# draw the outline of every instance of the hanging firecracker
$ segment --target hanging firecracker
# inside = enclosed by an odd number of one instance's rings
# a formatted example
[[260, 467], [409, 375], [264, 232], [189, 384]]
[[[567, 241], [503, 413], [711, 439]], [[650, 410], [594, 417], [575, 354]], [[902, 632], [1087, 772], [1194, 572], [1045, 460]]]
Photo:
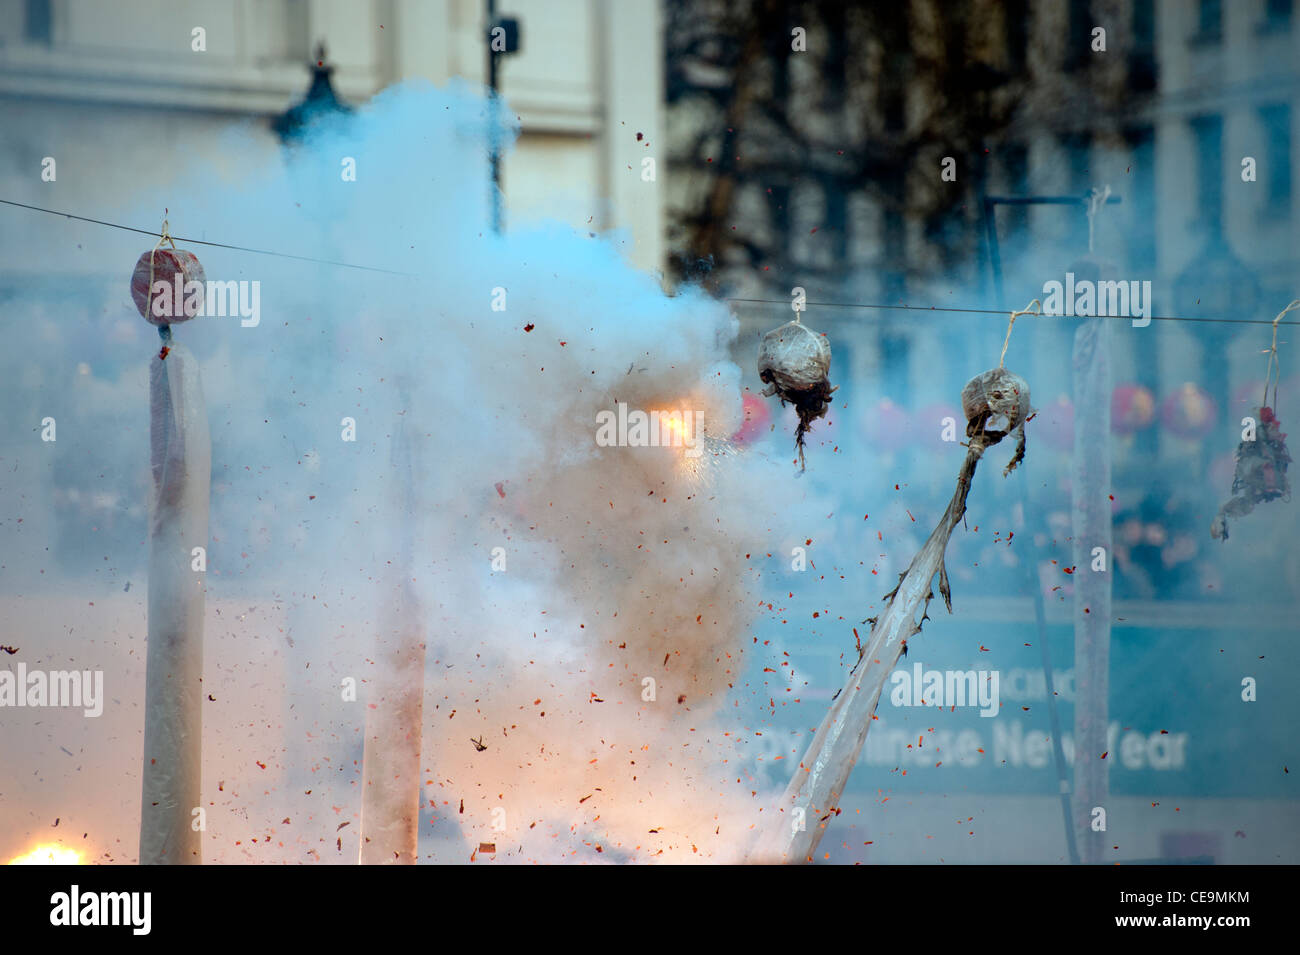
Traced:
[[191, 559], [196, 543], [209, 541], [211, 442], [199, 364], [188, 348], [173, 342], [171, 325], [193, 318], [202, 309], [203, 274], [194, 255], [174, 248], [164, 219], [158, 244], [137, 261], [130, 284], [135, 304], [144, 318], [158, 329], [162, 347], [149, 359], [150, 465], [153, 483], [149, 512], [148, 600], [144, 704], [142, 802], [139, 859], [142, 864], [201, 863], [201, 836], [191, 828], [190, 807], [199, 803], [202, 759], [202, 725], [201, 686], [206, 592], [192, 570]]
[[910, 419], [906, 410], [888, 398], [885, 398], [867, 410], [863, 424], [865, 434], [872, 445], [884, 451], [897, 451], [904, 447], [913, 435]]
[[1161, 425], [1175, 436], [1189, 440], [1197, 440], [1208, 434], [1217, 420], [1217, 409], [1213, 400], [1202, 387], [1187, 381], [1164, 399], [1160, 408]]
[[1123, 384], [1115, 388], [1112, 394], [1111, 411], [1111, 428], [1114, 433], [1122, 435], [1131, 435], [1150, 426], [1155, 419], [1156, 405], [1155, 398], [1149, 389], [1139, 384]]
[[[907, 649], [908, 639], [920, 633], [936, 588], [950, 614], [953, 600], [944, 556], [952, 534], [963, 521], [976, 469], [987, 449], [1015, 432], [1018, 436], [1017, 449], [1003, 476], [1025, 459], [1025, 424], [1033, 415], [1027, 381], [1003, 367], [1014, 319], [1039, 305], [1036, 299], [1031, 308], [1012, 313], [998, 366], [970, 380], [961, 392], [962, 411], [967, 421], [967, 452], [957, 477], [956, 488], [941, 517], [892, 590], [884, 596], [878, 614], [862, 621], [871, 626], [864, 640], [854, 631], [858, 658], [800, 762], [800, 769], [782, 797], [781, 813], [790, 807], [833, 807], [845, 788], [861, 747], [870, 730], [884, 684]], [[789, 826], [784, 815], [771, 814], [780, 821], [766, 830], [749, 856], [758, 862], [799, 862], [812, 857], [817, 845], [817, 826]]]
[[[1254, 423], [1246, 422], [1242, 438], [1237, 450], [1231, 497], [1220, 508], [1211, 524], [1211, 537], [1227, 541], [1228, 535], [1227, 517], [1237, 518], [1251, 512], [1257, 504], [1279, 499], [1290, 500], [1289, 480], [1286, 473], [1291, 459], [1276, 412], [1280, 374], [1280, 360], [1278, 356], [1278, 325], [1287, 313], [1300, 307], [1299, 299], [1293, 301], [1277, 315], [1272, 324], [1272, 345], [1266, 352], [1268, 357], [1262, 400]], [[1273, 392], [1271, 405], [1269, 401], [1270, 386]]]
[[801, 470], [804, 464], [804, 437], [815, 419], [825, 417], [832, 394], [836, 389], [829, 382], [831, 351], [825, 336], [809, 329], [797, 319], [763, 335], [760, 343], [758, 366], [760, 378], [768, 387], [761, 393], [765, 396], [777, 395], [783, 403], [790, 402], [794, 407], [799, 420], [795, 436]]
[[187, 250], [176, 249], [174, 245], [170, 248], [157, 247], [140, 255], [133, 272], [130, 285], [132, 297], [143, 318], [155, 326], [173, 325], [192, 319], [202, 310], [205, 285], [204, 271], [196, 256]]
[[992, 436], [993, 443], [1011, 434], [1017, 434], [1017, 447], [1013, 457], [1004, 470], [1004, 476], [1014, 470], [1024, 457], [1026, 448], [1025, 424], [1035, 414], [1030, 404], [1029, 387], [1023, 378], [1000, 367], [972, 378], [963, 389], [961, 397], [964, 414], [968, 421], [967, 436], [972, 439], [979, 435]]
[[1026, 423], [1037, 413], [1031, 408], [1029, 387], [1023, 378], [1005, 369], [1004, 363], [1016, 319], [1021, 315], [1042, 313], [1041, 303], [1036, 298], [1026, 308], [1011, 313], [998, 367], [970, 379], [961, 392], [962, 411], [967, 421], [966, 435], [974, 442], [978, 438], [983, 443], [992, 444], [1011, 434], [1016, 434], [1018, 438], [1015, 455], [1004, 469], [1005, 477], [1024, 459], [1026, 448]]
[[772, 415], [767, 405], [754, 393], [747, 391], [743, 395], [743, 422], [741, 426], [730, 439], [734, 444], [745, 445], [758, 441], [771, 425]]
[[1228, 540], [1227, 517], [1237, 518], [1250, 513], [1257, 504], [1279, 499], [1289, 500], [1290, 492], [1287, 469], [1291, 459], [1279, 421], [1269, 406], [1258, 408], [1258, 418], [1253, 440], [1242, 440], [1238, 446], [1231, 498], [1222, 505], [1211, 525], [1211, 534], [1214, 539]]

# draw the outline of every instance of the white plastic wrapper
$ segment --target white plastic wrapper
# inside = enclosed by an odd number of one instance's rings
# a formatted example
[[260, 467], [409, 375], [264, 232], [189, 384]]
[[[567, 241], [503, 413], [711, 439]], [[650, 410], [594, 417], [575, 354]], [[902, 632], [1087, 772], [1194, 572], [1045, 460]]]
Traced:
[[962, 390], [963, 412], [969, 424], [979, 419], [984, 412], [989, 413], [980, 424], [1010, 431], [1027, 419], [1030, 413], [1030, 396], [1028, 384], [1019, 376], [1000, 367], [984, 373], [970, 380]]
[[831, 351], [827, 339], [798, 322], [792, 321], [763, 335], [760, 343], [758, 367], [761, 380], [776, 385], [775, 393], [813, 390], [828, 381], [831, 359]]
[[151, 458], [154, 492], [151, 510], [140, 864], [200, 864], [202, 834], [192, 828], [192, 810], [200, 805], [200, 777], [205, 573], [194, 570], [194, 547], [207, 549], [211, 455], [208, 423], [197, 361], [186, 348], [172, 344], [164, 358], [155, 353], [150, 368]]
[[831, 350], [825, 337], [795, 320], [763, 335], [760, 343], [758, 366], [760, 378], [769, 387], [762, 392], [765, 396], [777, 395], [783, 403], [789, 402], [795, 406], [799, 419], [796, 435], [796, 447], [801, 468], [804, 464], [804, 435], [809, 431], [814, 420], [825, 416], [834, 388], [829, 381]]
[[964, 415], [968, 421], [967, 436], [972, 438], [983, 430], [1003, 436], [1013, 433], [1017, 435], [1016, 453], [1003, 473], [1009, 473], [1023, 460], [1025, 452], [1025, 423], [1033, 414], [1030, 404], [1030, 388], [1023, 378], [1003, 368], [995, 368], [971, 379], [963, 389], [961, 398]]

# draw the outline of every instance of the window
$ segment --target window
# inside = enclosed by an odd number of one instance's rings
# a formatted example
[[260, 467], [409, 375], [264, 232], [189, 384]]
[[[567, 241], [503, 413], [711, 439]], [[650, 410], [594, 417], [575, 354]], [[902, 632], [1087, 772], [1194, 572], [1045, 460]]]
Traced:
[[822, 177], [822, 186], [826, 199], [824, 225], [831, 254], [831, 267], [842, 268], [846, 265], [848, 250], [848, 200], [847, 195], [848, 185], [832, 175]]
[[1068, 11], [1068, 45], [1065, 58], [1065, 66], [1067, 70], [1077, 70], [1086, 67], [1090, 61], [1091, 53], [1091, 35], [1094, 24], [1091, 15], [1088, 0], [1070, 0]]
[[786, 184], [775, 184], [768, 189], [768, 211], [770, 227], [774, 238], [774, 246], [779, 258], [788, 263], [793, 263], [793, 252], [790, 240], [792, 234], [791, 219], [789, 212], [790, 206], [791, 189]]
[[1285, 32], [1289, 30], [1293, 7], [1293, 0], [1265, 0], [1262, 19], [1257, 28], [1257, 32], [1262, 33]]
[[[1001, 159], [1006, 193], [1012, 196], [1026, 196], [1030, 194], [1028, 151], [1023, 144], [1016, 143], [1005, 146], [999, 150]], [[1003, 206], [1004, 213], [1003, 227], [1008, 235], [1023, 234], [1028, 227], [1028, 206], [1019, 205]]]
[[1004, 33], [1006, 45], [1007, 60], [1011, 73], [1020, 73], [1025, 69], [1028, 40], [1029, 14], [1026, 0], [1008, 0], [1003, 5], [1005, 29]]
[[879, 360], [878, 383], [885, 396], [905, 396], [911, 394], [910, 358], [911, 344], [908, 330], [896, 321], [891, 321], [880, 331], [878, 340]]
[[1155, 26], [1155, 0], [1133, 0], [1132, 11], [1132, 30], [1133, 44], [1129, 54], [1128, 66], [1130, 85], [1134, 91], [1147, 92], [1155, 89], [1157, 80]]
[[1157, 218], [1155, 176], [1155, 136], [1152, 126], [1141, 126], [1125, 129], [1124, 136], [1131, 158], [1130, 192], [1123, 197], [1127, 226], [1129, 261], [1140, 271], [1154, 273], [1156, 265], [1156, 224]]
[[1268, 25], [1285, 27], [1289, 25], [1292, 13], [1292, 0], [1266, 0], [1265, 9], [1265, 20]]
[[1222, 0], [1200, 0], [1198, 11], [1198, 33], [1193, 39], [1200, 42], [1216, 42], [1220, 40], [1222, 35]]
[[1291, 201], [1291, 113], [1289, 105], [1283, 103], [1266, 105], [1259, 112], [1265, 135], [1265, 149], [1262, 168], [1259, 173], [1265, 188], [1265, 214], [1269, 217], [1289, 217]]
[[907, 241], [906, 223], [903, 210], [906, 183], [903, 171], [896, 169], [881, 176], [881, 186], [887, 199], [882, 204], [880, 238], [883, 251], [881, 262], [881, 288], [888, 301], [904, 300], [906, 295]]
[[25, 37], [29, 42], [48, 45], [51, 41], [52, 31], [52, 20], [50, 0], [26, 0], [25, 31]]
[[[829, 111], [838, 111], [844, 108], [848, 83], [849, 45], [847, 36], [848, 26], [846, 12], [842, 6], [835, 4], [827, 8], [824, 13], [826, 34], [825, 57], [821, 65], [820, 83], [823, 109]], [[790, 35], [787, 31], [782, 40]]]
[[1222, 118], [1217, 115], [1205, 115], [1192, 118], [1191, 124], [1195, 145], [1195, 160], [1198, 188], [1202, 210], [1201, 222], [1213, 233], [1221, 232], [1223, 197], [1223, 187]]
[[[1068, 192], [1075, 196], [1084, 196], [1095, 184], [1091, 179], [1091, 158], [1092, 136], [1087, 132], [1071, 132], [1060, 135], [1059, 144], [1065, 153], [1069, 179]], [[1080, 212], [1069, 217], [1065, 241], [1068, 248], [1086, 252], [1088, 248], [1088, 230], [1086, 217]]]

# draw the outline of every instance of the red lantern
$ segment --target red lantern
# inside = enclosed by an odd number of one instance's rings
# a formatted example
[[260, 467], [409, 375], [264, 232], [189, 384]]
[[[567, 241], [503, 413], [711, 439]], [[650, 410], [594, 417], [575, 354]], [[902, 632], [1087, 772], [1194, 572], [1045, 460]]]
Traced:
[[864, 430], [870, 442], [879, 449], [887, 451], [897, 451], [906, 444], [910, 436], [909, 414], [904, 409], [886, 397], [868, 411], [864, 423]]
[[1174, 435], [1187, 440], [1197, 440], [1205, 436], [1213, 427], [1217, 418], [1217, 410], [1211, 396], [1197, 384], [1186, 382], [1168, 395], [1161, 405], [1160, 412], [1162, 425]]
[[141, 255], [135, 267], [130, 284], [132, 297], [139, 311], [148, 322], [156, 326], [177, 324], [194, 318], [202, 308], [205, 285], [205, 274], [196, 257], [190, 252], [173, 248], [157, 248]]
[[1112, 394], [1111, 409], [1111, 428], [1114, 433], [1122, 435], [1130, 435], [1151, 425], [1155, 417], [1156, 405], [1154, 396], [1146, 387], [1136, 384], [1124, 384], [1115, 388]]
[[758, 440], [770, 428], [772, 416], [767, 403], [754, 393], [746, 391], [743, 395], [743, 424], [730, 439], [733, 443], [745, 445]]
[[1061, 394], [1040, 411], [1033, 423], [1035, 436], [1041, 434], [1045, 443], [1055, 451], [1067, 451], [1072, 449], [1074, 444], [1074, 414], [1072, 401], [1066, 394]]

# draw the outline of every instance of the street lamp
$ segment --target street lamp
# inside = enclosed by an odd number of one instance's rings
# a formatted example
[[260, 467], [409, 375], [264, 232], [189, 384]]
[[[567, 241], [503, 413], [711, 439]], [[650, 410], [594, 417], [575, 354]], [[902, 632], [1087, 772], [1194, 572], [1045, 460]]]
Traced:
[[334, 70], [334, 66], [326, 64], [326, 50], [323, 42], [317, 44], [314, 64], [309, 64], [312, 70], [312, 82], [303, 99], [273, 121], [272, 127], [282, 144], [288, 146], [301, 142], [312, 125], [320, 120], [350, 114], [354, 108], [340, 100], [333, 87], [330, 77]]
[[[498, 117], [499, 71], [498, 57], [520, 52], [520, 25], [516, 18], [497, 16], [496, 0], [487, 0], [488, 40], [488, 83], [492, 96], [491, 106], [493, 119]], [[493, 231], [499, 234], [503, 226], [503, 214], [500, 198], [500, 151], [498, 143], [499, 129], [494, 121], [490, 134], [491, 208]]]

